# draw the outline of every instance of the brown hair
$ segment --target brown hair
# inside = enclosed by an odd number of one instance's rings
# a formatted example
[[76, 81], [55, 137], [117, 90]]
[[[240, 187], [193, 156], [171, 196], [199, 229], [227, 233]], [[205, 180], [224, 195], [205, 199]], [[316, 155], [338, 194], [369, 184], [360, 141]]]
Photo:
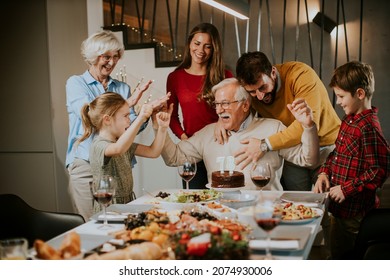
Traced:
[[236, 75], [239, 82], [243, 85], [252, 85], [257, 84], [259, 78], [264, 74], [270, 77], [272, 70], [272, 64], [264, 53], [257, 51], [253, 52], [248, 52], [243, 54], [238, 60], [236, 64]]
[[368, 64], [361, 62], [357, 61], [353, 61], [345, 64], [337, 68], [334, 72], [329, 85], [331, 88], [337, 87], [347, 92], [350, 92], [353, 97], [358, 89], [362, 88], [365, 92], [368, 99], [372, 98], [375, 88], [375, 81], [373, 72], [372, 67]]
[[222, 56], [222, 46], [220, 36], [218, 31], [216, 27], [209, 23], [201, 23], [193, 28], [188, 37], [186, 43], [185, 50], [182, 63], [175, 69], [188, 69], [191, 65], [190, 45], [193, 38], [197, 33], [206, 33], [210, 36], [212, 45], [212, 51], [211, 56], [208, 62], [206, 73], [206, 78], [205, 78], [201, 93], [199, 94], [199, 98], [205, 100], [210, 106], [214, 100], [214, 96], [211, 91], [211, 88], [225, 78], [225, 67]]
[[81, 115], [84, 132], [83, 136], [76, 142], [82, 142], [93, 134], [99, 132], [102, 126], [103, 120], [104, 115], [114, 116], [117, 111], [127, 102], [121, 95], [113, 92], [107, 92], [95, 98], [91, 103], [83, 105], [81, 111]]

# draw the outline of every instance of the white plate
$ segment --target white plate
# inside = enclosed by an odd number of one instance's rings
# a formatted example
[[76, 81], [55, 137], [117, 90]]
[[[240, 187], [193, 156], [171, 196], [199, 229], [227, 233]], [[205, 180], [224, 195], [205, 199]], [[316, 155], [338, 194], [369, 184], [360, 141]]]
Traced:
[[216, 203], [221, 205], [221, 208], [211, 208], [207, 206], [207, 203], [209, 202], [198, 203], [198, 207], [201, 211], [205, 211], [214, 216], [220, 219], [225, 219], [225, 218], [229, 219], [236, 218], [237, 216], [237, 212], [236, 210], [218, 203]]
[[[147, 211], [154, 207], [152, 206], [154, 205], [148, 205], [122, 204], [113, 204], [108, 207], [107, 208], [107, 220], [110, 222], [122, 222], [126, 219], [129, 214], [138, 214], [138, 213]], [[104, 221], [104, 218], [103, 211], [102, 211], [93, 215], [90, 219], [96, 220], [97, 221]]]
[[210, 183], [208, 183], [207, 185], [206, 183], [206, 187], [209, 189], [211, 189], [221, 192], [233, 192], [238, 191], [244, 188], [245, 188], [245, 186], [234, 188], [216, 188], [212, 187]]
[[324, 211], [318, 208], [312, 208], [317, 214], [317, 216], [312, 218], [305, 219], [293, 220], [281, 220], [280, 224], [291, 225], [304, 224], [309, 223], [315, 220], [323, 215]]
[[[79, 234], [80, 238], [81, 247], [81, 251], [82, 253], [78, 256], [71, 258], [74, 259], [82, 259], [85, 253], [90, 251], [100, 246], [113, 238], [112, 236], [108, 235], [99, 235], [83, 234]], [[58, 250], [60, 247], [67, 233], [64, 233], [48, 241], [47, 240], [47, 244], [54, 248]], [[30, 252], [30, 257], [33, 259], [38, 259], [36, 256], [36, 252], [34, 248], [32, 248]]]

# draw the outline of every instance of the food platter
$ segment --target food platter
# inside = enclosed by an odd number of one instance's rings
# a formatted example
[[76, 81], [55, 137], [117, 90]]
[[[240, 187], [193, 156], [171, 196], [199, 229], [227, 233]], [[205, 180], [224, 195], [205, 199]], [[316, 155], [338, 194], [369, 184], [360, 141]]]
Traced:
[[217, 192], [212, 190], [179, 190], [181, 191], [175, 193], [171, 193], [168, 197], [161, 199], [157, 200], [163, 203], [196, 203], [200, 202], [211, 201], [216, 199], [221, 195]]
[[217, 199], [221, 195], [219, 192], [212, 190], [182, 190], [173, 193], [169, 193], [169, 196], [164, 198], [158, 197], [155, 198], [155, 207], [160, 208], [167, 210], [184, 210], [193, 208], [199, 203], [213, 201]]
[[245, 188], [245, 186], [234, 188], [216, 188], [212, 187], [210, 183], [206, 184], [206, 186], [209, 190], [210, 189], [215, 190], [221, 192], [237, 192], [244, 188]]
[[311, 208], [316, 212], [316, 216], [314, 217], [303, 219], [296, 219], [290, 220], [282, 219], [280, 223], [280, 224], [289, 225], [293, 225], [304, 224], [309, 223], [317, 219], [323, 215], [323, 210], [318, 208]]

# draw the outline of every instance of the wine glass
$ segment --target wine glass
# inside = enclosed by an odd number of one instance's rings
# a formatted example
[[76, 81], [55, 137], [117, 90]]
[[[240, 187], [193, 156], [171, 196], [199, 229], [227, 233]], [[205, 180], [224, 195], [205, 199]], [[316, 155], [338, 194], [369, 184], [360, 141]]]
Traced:
[[92, 191], [94, 199], [103, 207], [104, 223], [98, 228], [103, 229], [108, 229], [112, 227], [112, 225], [109, 225], [107, 219], [106, 209], [107, 207], [111, 202], [115, 194], [115, 192], [117, 185], [115, 178], [109, 175], [103, 175], [99, 177], [97, 181], [93, 182], [92, 187]]
[[268, 185], [271, 179], [271, 171], [269, 163], [254, 163], [251, 168], [250, 171], [250, 176], [253, 183], [256, 187], [256, 189], [261, 190]]
[[279, 209], [277, 204], [277, 200], [275, 196], [270, 196], [266, 197], [261, 195], [256, 203], [253, 208], [253, 216], [256, 223], [259, 227], [265, 231], [267, 235], [266, 240], [267, 245], [265, 246], [266, 252], [265, 259], [273, 259], [272, 255], [270, 251], [271, 233], [274, 228], [280, 223], [281, 219], [282, 213]]
[[186, 188], [188, 191], [189, 187], [189, 181], [192, 180], [195, 175], [197, 171], [197, 165], [195, 160], [191, 158], [187, 159], [186, 160], [182, 165], [178, 166], [178, 172], [179, 174], [186, 183]]

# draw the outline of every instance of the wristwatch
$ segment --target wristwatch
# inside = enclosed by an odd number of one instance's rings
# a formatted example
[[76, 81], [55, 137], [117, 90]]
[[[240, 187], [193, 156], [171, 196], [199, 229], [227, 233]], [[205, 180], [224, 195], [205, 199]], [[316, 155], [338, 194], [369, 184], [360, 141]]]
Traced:
[[261, 139], [260, 148], [261, 151], [264, 152], [268, 152], [269, 150], [269, 148], [265, 140], [266, 139]]

